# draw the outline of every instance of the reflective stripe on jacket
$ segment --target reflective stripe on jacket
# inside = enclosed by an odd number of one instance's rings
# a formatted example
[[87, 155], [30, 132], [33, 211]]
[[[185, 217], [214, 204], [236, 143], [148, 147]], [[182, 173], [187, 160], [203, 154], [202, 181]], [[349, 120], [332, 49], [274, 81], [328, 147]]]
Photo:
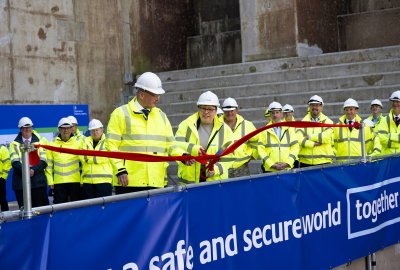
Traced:
[[[112, 163], [112, 159], [106, 157], [90, 156], [80, 156], [80, 160], [82, 165], [81, 183], [89, 184], [93, 184], [108, 183], [112, 184], [114, 173], [114, 169]], [[109, 149], [105, 133], [101, 137], [95, 148], [93, 145], [93, 138], [90, 136], [85, 138], [83, 146], [83, 150], [90, 150], [107, 151]]]
[[[291, 169], [294, 163], [297, 158], [299, 151], [299, 146], [298, 142], [294, 128], [285, 127], [281, 127], [281, 136], [279, 139], [273, 128], [268, 129], [260, 133], [259, 137], [258, 146], [258, 151], [260, 159], [262, 160], [265, 171], [277, 171], [274, 169], [270, 167], [278, 162], [282, 162], [287, 163], [290, 167], [285, 169]], [[273, 123], [271, 121], [268, 125]]]
[[381, 119], [378, 125], [375, 126], [375, 131], [378, 135], [382, 148], [382, 155], [392, 154], [400, 152], [400, 124], [397, 128], [393, 118], [393, 110], [390, 110], [389, 114]]
[[[48, 179], [48, 183], [49, 185], [69, 183], [80, 183], [80, 173], [81, 169], [79, 156], [65, 153], [55, 152], [49, 150], [47, 152], [48, 166], [46, 170], [46, 175]], [[71, 136], [69, 140], [65, 143], [58, 135], [51, 144], [52, 146], [73, 149], [82, 149], [82, 140], [76, 140], [76, 136]]]
[[[315, 165], [327, 163], [331, 163], [334, 157], [333, 142], [333, 128], [329, 127], [322, 127], [318, 128], [300, 128], [296, 130], [296, 134], [300, 145], [299, 161], [306, 164]], [[333, 124], [332, 120], [328, 118], [328, 117], [321, 113], [319, 117], [320, 119], [319, 123]], [[311, 116], [309, 112], [301, 121], [311, 121]], [[322, 143], [318, 146], [315, 146], [315, 143]]]
[[10, 155], [8, 149], [3, 145], [1, 145], [0, 148], [0, 178], [2, 178], [6, 180], [8, 176], [8, 174], [11, 168]]
[[[362, 156], [362, 134], [360, 129], [352, 128], [351, 132], [349, 127], [334, 127], [334, 136], [336, 156], [336, 162], [344, 162], [356, 159], [360, 159]], [[379, 140], [375, 137], [371, 127], [365, 124], [365, 137], [366, 149], [367, 155], [376, 156], [381, 153], [381, 146]], [[339, 120], [339, 124], [344, 124], [346, 120], [346, 115], [343, 115]], [[355, 120], [360, 124], [362, 120], [357, 114]]]
[[[170, 122], [164, 112], [157, 108], [152, 108], [148, 116], [147, 120], [135, 103], [136, 97], [127, 104], [119, 107], [112, 112], [108, 126], [107, 133], [108, 143], [111, 151], [131, 152], [163, 156], [179, 156], [185, 152], [180, 149], [175, 140]], [[147, 162], [123, 160], [115, 160], [116, 168], [119, 171], [125, 168], [128, 173], [128, 186], [133, 187], [164, 187], [166, 183], [166, 170], [168, 166], [168, 162]], [[118, 181], [114, 180], [114, 185], [119, 186]]]
[[[195, 113], [180, 123], [176, 135], [176, 139], [183, 150], [184, 150], [196, 157], [200, 148], [200, 141], [197, 124], [199, 120], [199, 113]], [[233, 133], [229, 126], [224, 123], [215, 115], [213, 128], [208, 142], [209, 146], [206, 152], [211, 155], [215, 154], [219, 151], [220, 152], [227, 148], [233, 142]], [[188, 183], [199, 182], [200, 177], [201, 163], [196, 162], [191, 166], [187, 166], [178, 161], [178, 176], [183, 183]], [[215, 174], [212, 178], [207, 178], [207, 181], [219, 180], [228, 178], [228, 169], [231, 168], [234, 159], [232, 154], [220, 158], [222, 159], [214, 165]]]
[[[233, 168], [238, 168], [247, 163], [252, 159], [258, 159], [258, 153], [257, 149], [259, 134], [251, 138], [234, 151], [235, 160], [233, 164]], [[244, 119], [242, 116], [237, 114], [237, 120], [233, 132], [233, 138], [235, 142], [256, 129], [253, 123], [249, 121]], [[221, 120], [224, 121], [224, 116], [221, 116]]]

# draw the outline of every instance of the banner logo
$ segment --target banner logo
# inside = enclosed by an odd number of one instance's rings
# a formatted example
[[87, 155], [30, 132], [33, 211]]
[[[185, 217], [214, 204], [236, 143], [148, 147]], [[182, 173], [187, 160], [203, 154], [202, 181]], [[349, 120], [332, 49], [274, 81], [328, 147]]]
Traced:
[[376, 183], [372, 185], [348, 189], [347, 192], [347, 210], [348, 220], [347, 218], [348, 239], [354, 238], [374, 233], [390, 225], [400, 222], [399, 194], [400, 188], [400, 177], [396, 177], [385, 181]]

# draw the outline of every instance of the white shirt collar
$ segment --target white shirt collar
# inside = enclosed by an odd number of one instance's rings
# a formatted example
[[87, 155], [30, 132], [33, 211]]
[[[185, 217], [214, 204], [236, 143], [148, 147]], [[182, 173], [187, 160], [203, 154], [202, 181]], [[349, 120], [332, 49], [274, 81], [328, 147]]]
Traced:
[[137, 106], [139, 110], [140, 111], [144, 109], [145, 108], [141, 105], [140, 104], [136, 98], [135, 103]]

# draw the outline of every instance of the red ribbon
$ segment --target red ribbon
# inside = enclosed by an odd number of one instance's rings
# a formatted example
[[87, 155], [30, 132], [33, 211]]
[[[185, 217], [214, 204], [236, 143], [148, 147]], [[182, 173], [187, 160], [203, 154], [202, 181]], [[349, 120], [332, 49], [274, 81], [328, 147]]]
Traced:
[[69, 149], [70, 148], [57, 147], [48, 145], [36, 144], [37, 147], [41, 147], [53, 151], [57, 152], [77, 155], [96, 156], [111, 158], [147, 162], [151, 162], [188, 161], [193, 159], [203, 164], [208, 164], [207, 167], [211, 171], [215, 163], [219, 161], [220, 157], [233, 153], [240, 145], [244, 143], [252, 137], [265, 130], [276, 127], [283, 126], [298, 128], [332, 127], [352, 127], [358, 129], [360, 128], [360, 123], [356, 122], [352, 125], [344, 124], [328, 124], [312, 122], [298, 121], [293, 121], [291, 122], [283, 122], [275, 123], [260, 128], [244, 136], [232, 144], [221, 153], [217, 153], [216, 155], [209, 155], [193, 156], [189, 155], [177, 156], [158, 156], [146, 154], [126, 152], [110, 151], [87, 150]]

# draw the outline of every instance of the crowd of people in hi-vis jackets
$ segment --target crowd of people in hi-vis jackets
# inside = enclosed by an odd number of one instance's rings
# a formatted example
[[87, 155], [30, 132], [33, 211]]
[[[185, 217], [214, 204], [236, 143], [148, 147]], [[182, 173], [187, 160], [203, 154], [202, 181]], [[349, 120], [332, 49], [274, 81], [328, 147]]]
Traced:
[[[13, 168], [12, 185], [19, 207], [23, 207], [21, 145], [44, 144], [65, 148], [85, 150], [113, 151], [148, 154], [158, 156], [194, 156], [219, 154], [234, 142], [256, 129], [253, 123], [239, 114], [239, 105], [232, 96], [224, 100], [221, 107], [218, 96], [209, 90], [199, 96], [196, 110], [180, 123], [175, 134], [166, 114], [157, 107], [161, 95], [165, 93], [160, 78], [152, 72], [146, 72], [139, 77], [135, 83], [136, 95], [130, 102], [117, 108], [111, 113], [106, 132], [101, 121], [93, 118], [88, 124], [90, 135], [85, 136], [79, 131], [77, 119], [72, 116], [61, 118], [58, 123], [58, 132], [53, 141], [48, 141], [34, 130], [34, 122], [27, 116], [21, 118], [18, 123], [19, 133], [8, 149], [5, 145], [0, 147], [0, 195], [1, 211], [9, 210], [6, 194], [6, 180], [11, 167]], [[285, 126], [278, 126], [263, 131], [251, 138], [230, 154], [223, 156], [211, 167], [190, 158], [183, 162], [178, 161], [178, 177], [180, 184], [186, 184], [225, 179], [250, 175], [249, 162], [258, 159], [262, 161], [261, 172], [268, 173], [325, 164], [360, 160], [362, 156], [362, 144], [365, 143], [367, 156], [375, 157], [383, 155], [398, 153], [400, 149], [400, 90], [392, 93], [389, 99], [391, 107], [385, 117], [382, 113], [383, 106], [380, 100], [374, 99], [370, 104], [371, 115], [363, 120], [358, 114], [359, 105], [355, 99], [349, 98], [343, 102], [343, 113], [338, 123], [351, 125], [344, 127], [311, 127], [297, 128]], [[167, 169], [169, 162], [148, 162], [109, 158], [97, 156], [74, 155], [52, 151], [40, 147], [29, 153], [30, 163], [31, 198], [33, 207], [49, 205], [49, 189], [53, 198], [53, 203], [59, 203], [147, 190], [165, 187], [168, 181]], [[323, 98], [314, 94], [308, 101], [308, 110], [304, 112], [304, 116], [296, 120], [328, 124], [335, 124], [323, 111], [324, 103]], [[265, 111], [266, 125], [295, 120], [294, 110], [290, 104], [283, 105], [273, 100]], [[365, 122], [363, 130], [352, 127], [356, 123]]]

